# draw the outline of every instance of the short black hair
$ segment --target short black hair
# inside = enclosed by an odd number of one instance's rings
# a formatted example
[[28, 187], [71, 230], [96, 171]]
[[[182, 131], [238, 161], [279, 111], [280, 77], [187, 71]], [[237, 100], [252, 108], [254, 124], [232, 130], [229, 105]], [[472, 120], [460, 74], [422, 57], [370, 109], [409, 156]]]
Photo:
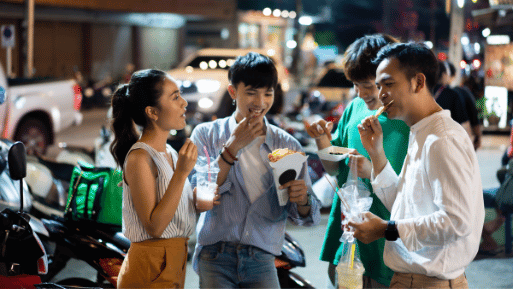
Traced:
[[455, 67], [450, 61], [446, 61], [448, 68], [449, 68], [450, 76], [453, 77], [456, 75], [456, 71]]
[[399, 42], [398, 40], [391, 36], [384, 34], [375, 34], [371, 35], [367, 35], [360, 38], [353, 42], [346, 50], [343, 57], [343, 67], [346, 78], [352, 81], [362, 81], [370, 78], [374, 78], [376, 75], [377, 64], [372, 63], [372, 59], [376, 56], [379, 50], [387, 44]]
[[261, 88], [263, 87], [276, 89], [278, 81], [278, 75], [276, 67], [273, 61], [268, 57], [258, 53], [250, 52], [245, 55], [237, 57], [234, 63], [229, 70], [228, 77], [232, 85], [236, 86], [241, 82], [248, 86], [255, 88]]
[[398, 43], [390, 44], [382, 48], [374, 60], [373, 63], [379, 66], [382, 61], [389, 58], [396, 58], [401, 65], [401, 68], [409, 79], [413, 78], [417, 73], [423, 73], [426, 78], [427, 89], [432, 92], [436, 83], [438, 66], [438, 62], [435, 55], [428, 47], [423, 44], [411, 42], [412, 43]]
[[446, 62], [442, 61], [438, 61], [437, 81], [437, 84], [441, 84], [442, 78], [444, 74], [450, 76], [451, 76], [450, 71]]

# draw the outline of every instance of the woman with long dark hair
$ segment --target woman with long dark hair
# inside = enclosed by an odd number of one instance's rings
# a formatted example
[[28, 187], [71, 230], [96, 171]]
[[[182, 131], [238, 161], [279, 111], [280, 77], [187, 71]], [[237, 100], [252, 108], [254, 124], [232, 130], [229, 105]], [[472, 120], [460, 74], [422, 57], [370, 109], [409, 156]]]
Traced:
[[[185, 116], [187, 101], [181, 97], [180, 91], [175, 81], [163, 71], [149, 69], [135, 72], [128, 83], [121, 86], [117, 89], [112, 98], [113, 117], [112, 128], [116, 137], [111, 146], [111, 151], [117, 163], [123, 170], [123, 233], [132, 243], [121, 268], [118, 278], [118, 288], [164, 287], [169, 288], [183, 288], [184, 284], [187, 253], [188, 237], [194, 232], [196, 217], [196, 209], [207, 210], [211, 208], [195, 208], [193, 191], [187, 178], [196, 163], [198, 149], [188, 138], [178, 153], [166, 143], [170, 130], [181, 130], [186, 126]], [[142, 134], [138, 133], [135, 124], [142, 128]]]

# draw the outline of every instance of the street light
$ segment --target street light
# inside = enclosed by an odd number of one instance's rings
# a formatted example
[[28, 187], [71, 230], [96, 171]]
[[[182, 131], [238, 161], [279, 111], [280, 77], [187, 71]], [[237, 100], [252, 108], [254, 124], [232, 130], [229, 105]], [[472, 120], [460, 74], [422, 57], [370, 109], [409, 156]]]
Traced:
[[299, 24], [306, 26], [307, 26], [311, 25], [313, 21], [311, 17], [307, 16], [301, 16], [299, 19]]
[[278, 17], [281, 15], [281, 11], [279, 9], [275, 9], [273, 12], [273, 16]]
[[272, 14], [272, 10], [270, 8], [267, 8], [263, 9], [263, 12], [264, 16], [270, 16]]
[[487, 37], [491, 34], [491, 30], [488, 28], [486, 28], [482, 30], [482, 33], [483, 37]]

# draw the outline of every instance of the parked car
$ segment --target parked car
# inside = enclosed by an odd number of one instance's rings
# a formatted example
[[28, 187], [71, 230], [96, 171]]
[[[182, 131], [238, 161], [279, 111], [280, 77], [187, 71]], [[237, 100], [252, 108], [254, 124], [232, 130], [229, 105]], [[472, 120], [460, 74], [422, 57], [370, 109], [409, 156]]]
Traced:
[[27, 153], [38, 154], [44, 154], [48, 146], [54, 143], [54, 137], [56, 133], [73, 125], [79, 125], [82, 121], [82, 115], [79, 111], [82, 97], [81, 90], [75, 80], [55, 80], [47, 78], [40, 78], [28, 79], [22, 78], [8, 79], [0, 64], [0, 86], [5, 94], [5, 101], [0, 107], [0, 121], [1, 137], [22, 142], [26, 145]]
[[[214, 117], [220, 118], [230, 115], [235, 109], [227, 90], [229, 83], [227, 71], [238, 56], [244, 55], [251, 51], [257, 52], [268, 56], [268, 52], [261, 49], [216, 49], [208, 48], [199, 50], [184, 61], [176, 68], [168, 72], [173, 77], [177, 80], [182, 92], [183, 97], [188, 101], [188, 113], [195, 113], [195, 118], [199, 121], [208, 120]], [[279, 81], [277, 90], [274, 95], [276, 99], [283, 99], [283, 93], [290, 89], [290, 82], [287, 70], [278, 58], [271, 56], [277, 67]]]

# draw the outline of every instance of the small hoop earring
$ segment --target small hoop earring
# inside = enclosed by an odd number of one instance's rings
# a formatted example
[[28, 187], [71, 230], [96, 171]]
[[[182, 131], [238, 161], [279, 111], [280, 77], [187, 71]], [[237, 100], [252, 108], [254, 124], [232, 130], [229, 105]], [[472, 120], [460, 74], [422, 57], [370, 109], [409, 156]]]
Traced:
[[234, 98], [232, 101], [232, 105], [235, 105], [236, 104], [236, 100]]

